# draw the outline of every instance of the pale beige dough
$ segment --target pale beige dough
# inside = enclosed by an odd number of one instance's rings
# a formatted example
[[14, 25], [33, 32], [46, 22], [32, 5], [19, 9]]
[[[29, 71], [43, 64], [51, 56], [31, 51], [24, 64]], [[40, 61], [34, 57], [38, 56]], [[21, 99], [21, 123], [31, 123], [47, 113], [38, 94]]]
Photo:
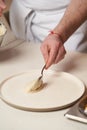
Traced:
[[27, 92], [34, 92], [42, 88], [43, 88], [43, 82], [40, 78], [40, 80], [38, 79], [36, 79], [34, 80], [28, 84], [26, 91]]
[[0, 22], [0, 36], [4, 35], [6, 31], [6, 28], [3, 23]]

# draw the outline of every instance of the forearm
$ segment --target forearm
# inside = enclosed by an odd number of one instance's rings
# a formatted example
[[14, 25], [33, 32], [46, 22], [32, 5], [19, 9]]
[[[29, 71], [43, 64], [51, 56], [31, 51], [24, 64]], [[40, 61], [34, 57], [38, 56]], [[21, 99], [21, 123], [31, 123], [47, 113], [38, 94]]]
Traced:
[[72, 0], [68, 7], [67, 8], [64, 15], [59, 24], [55, 27], [54, 32], [59, 33], [59, 36], [60, 34], [64, 43], [78, 28], [87, 18], [87, 0]]

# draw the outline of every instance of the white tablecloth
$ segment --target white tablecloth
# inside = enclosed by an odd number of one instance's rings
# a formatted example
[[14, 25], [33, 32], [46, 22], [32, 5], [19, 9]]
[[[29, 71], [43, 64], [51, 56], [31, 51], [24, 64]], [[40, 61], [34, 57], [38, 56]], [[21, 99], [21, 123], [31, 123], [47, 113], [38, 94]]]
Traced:
[[[31, 112], [19, 110], [12, 107], [6, 104], [1, 100], [0, 101], [0, 130], [43, 130], [87, 130], [87, 125], [82, 123], [71, 120], [66, 119], [64, 116], [64, 114], [69, 110], [67, 109], [58, 111], [50, 112]], [[7, 77], [20, 72], [27, 71], [34, 68], [35, 69], [42, 68], [44, 61], [40, 51], [40, 46], [39, 44], [23, 43], [18, 46], [6, 51], [0, 52], [0, 82], [2, 82]], [[80, 78], [87, 86], [87, 54], [78, 53], [74, 52], [68, 52], [64, 60], [57, 65], [52, 66], [52, 69], [54, 69], [58, 71], [65, 71], [73, 74]]]

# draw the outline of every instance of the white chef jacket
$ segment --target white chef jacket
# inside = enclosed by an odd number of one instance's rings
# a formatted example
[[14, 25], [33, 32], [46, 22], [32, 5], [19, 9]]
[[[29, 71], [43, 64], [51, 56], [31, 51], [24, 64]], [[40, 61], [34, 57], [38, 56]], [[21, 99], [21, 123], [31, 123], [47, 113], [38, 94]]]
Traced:
[[[10, 10], [10, 20], [11, 26], [13, 30], [13, 31], [18, 38], [25, 39], [35, 42], [35, 43], [42, 42], [47, 35], [48, 35], [50, 30], [54, 29], [55, 27], [60, 21], [63, 16], [67, 6], [68, 6], [71, 0], [33, 0], [13, 0], [12, 3]], [[66, 41], [64, 45], [66, 50], [76, 50], [86, 52], [87, 50], [87, 22], [84, 23], [84, 24], [80, 26], [76, 32]]]

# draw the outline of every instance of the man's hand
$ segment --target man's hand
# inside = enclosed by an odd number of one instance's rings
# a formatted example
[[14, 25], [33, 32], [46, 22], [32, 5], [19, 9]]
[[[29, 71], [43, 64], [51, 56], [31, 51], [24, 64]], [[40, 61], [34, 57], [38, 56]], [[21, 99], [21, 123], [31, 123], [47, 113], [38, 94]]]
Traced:
[[3, 11], [6, 7], [4, 0], [0, 0], [0, 17], [2, 15]]
[[54, 34], [53, 35], [51, 34], [49, 35], [48, 35], [41, 45], [41, 51], [43, 55], [46, 65], [46, 69], [50, 67], [52, 64], [56, 64], [57, 63], [64, 58], [64, 57], [66, 53], [65, 49], [62, 42], [61, 38], [57, 36]]

